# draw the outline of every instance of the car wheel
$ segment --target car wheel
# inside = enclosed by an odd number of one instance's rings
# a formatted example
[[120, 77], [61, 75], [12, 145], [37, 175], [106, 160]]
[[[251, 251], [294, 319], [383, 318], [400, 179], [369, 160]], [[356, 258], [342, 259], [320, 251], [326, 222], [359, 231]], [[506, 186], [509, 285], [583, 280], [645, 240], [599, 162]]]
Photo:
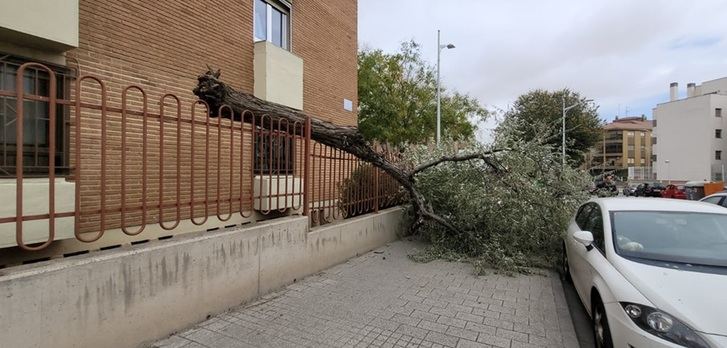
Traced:
[[572, 282], [570, 271], [569, 263], [566, 250], [565, 243], [563, 243], [562, 250], [561, 267], [560, 271], [562, 279], [568, 282]]
[[593, 333], [595, 340], [595, 346], [598, 348], [613, 348], [613, 344], [606, 314], [604, 306], [601, 301], [598, 297], [595, 301], [593, 308], [593, 315], [592, 319], [593, 325]]

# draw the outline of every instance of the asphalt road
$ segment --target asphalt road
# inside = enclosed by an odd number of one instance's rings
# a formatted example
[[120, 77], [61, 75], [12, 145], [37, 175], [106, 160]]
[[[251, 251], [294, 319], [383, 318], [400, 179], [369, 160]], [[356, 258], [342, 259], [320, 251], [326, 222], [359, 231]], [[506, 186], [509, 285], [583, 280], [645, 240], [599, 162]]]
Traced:
[[570, 282], [563, 280], [562, 282], [565, 296], [574, 326], [578, 342], [582, 348], [586, 348], [595, 347], [595, 342], [591, 326], [591, 320], [587, 313], [585, 308], [582, 304], [574, 287]]

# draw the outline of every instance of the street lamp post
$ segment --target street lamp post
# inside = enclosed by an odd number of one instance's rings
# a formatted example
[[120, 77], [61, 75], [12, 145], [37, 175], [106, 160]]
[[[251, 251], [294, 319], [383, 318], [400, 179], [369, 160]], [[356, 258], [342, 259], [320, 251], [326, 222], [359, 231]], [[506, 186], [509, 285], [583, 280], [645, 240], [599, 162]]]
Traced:
[[565, 102], [565, 94], [563, 94], [562, 99], [562, 165], [565, 166], [566, 162], [566, 115], [569, 110], [582, 104], [592, 102], [592, 99], [588, 99], [584, 101], [576, 103], [570, 106], [566, 107]]
[[665, 165], [667, 169], [667, 176], [668, 184], [671, 184], [670, 169], [670, 160], [665, 160]]
[[436, 132], [436, 144], [439, 145], [441, 136], [441, 98], [440, 75], [440, 71], [441, 51], [446, 48], [447, 49], [452, 49], [456, 47], [452, 44], [442, 45], [440, 38], [440, 30], [438, 30], [437, 47], [438, 47], [437, 62], [437, 109]]

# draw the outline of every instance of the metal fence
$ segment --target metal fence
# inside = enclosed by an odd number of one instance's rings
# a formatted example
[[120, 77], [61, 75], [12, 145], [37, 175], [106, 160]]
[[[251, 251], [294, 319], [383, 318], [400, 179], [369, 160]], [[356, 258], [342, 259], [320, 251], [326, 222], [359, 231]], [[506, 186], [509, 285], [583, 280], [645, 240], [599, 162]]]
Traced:
[[[97, 241], [110, 229], [119, 229], [128, 236], [140, 235], [149, 224], [157, 224], [164, 230], [176, 230], [184, 219], [200, 227], [215, 215], [222, 225], [236, 213], [247, 219], [255, 214], [263, 217], [291, 209], [310, 216], [313, 225], [371, 212], [401, 203], [399, 185], [388, 175], [350, 155], [311, 141], [309, 118], [305, 123], [294, 123], [282, 118], [245, 111], [239, 114], [226, 104], [213, 111], [204, 101], [167, 94], [154, 99], [139, 84], [111, 88], [100, 78], [90, 75], [79, 76], [70, 82], [68, 98], [59, 98], [55, 70], [39, 63], [25, 63], [16, 68], [13, 89], [0, 90], [0, 97], [5, 102], [14, 102], [15, 143], [24, 144], [25, 118], [34, 117], [25, 107], [28, 101], [41, 103], [40, 109], [45, 110], [47, 125], [42, 131], [50, 159], [44, 171], [48, 179], [47, 212], [39, 214], [25, 214], [23, 186], [28, 157], [22, 146], [14, 146], [15, 153], [12, 169], [5, 172], [16, 181], [15, 212], [10, 216], [0, 209], [0, 224], [15, 224], [16, 245], [25, 250], [42, 250], [55, 240], [57, 218], [73, 217], [75, 238], [83, 242]], [[59, 174], [75, 184], [75, 209], [60, 212], [56, 208], [56, 167], [60, 164], [69, 170], [67, 175]], [[30, 245], [24, 239], [24, 221], [48, 220], [46, 241]], [[26, 88], [25, 72], [31, 69], [42, 72], [49, 80], [45, 93]], [[58, 149], [58, 132], [68, 140], [68, 150]], [[59, 128], [59, 114], [68, 115], [70, 127]], [[31, 168], [37, 169], [37, 160]]]

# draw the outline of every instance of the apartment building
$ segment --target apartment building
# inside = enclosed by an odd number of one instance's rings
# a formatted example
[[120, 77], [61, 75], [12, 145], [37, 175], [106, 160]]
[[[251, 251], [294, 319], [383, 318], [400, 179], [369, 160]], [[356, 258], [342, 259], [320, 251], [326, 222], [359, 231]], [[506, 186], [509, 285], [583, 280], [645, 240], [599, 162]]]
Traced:
[[658, 180], [692, 181], [697, 180], [723, 180], [727, 145], [723, 139], [723, 133], [727, 126], [723, 109], [727, 111], [727, 77], [704, 82], [700, 85], [688, 83], [685, 97], [680, 98], [678, 83], [670, 83], [670, 100], [657, 105], [653, 110], [655, 123], [654, 133], [655, 139], [653, 164]]
[[[191, 92], [208, 66], [220, 70], [225, 83], [267, 101], [299, 109], [315, 117], [343, 125], [357, 124], [357, 1], [287, 0], [136, 1], [126, 0], [11, 0], [3, 2], [0, 22], [0, 200], [16, 201], [18, 154], [22, 154], [24, 220], [20, 239], [27, 244], [47, 241], [49, 237], [49, 193], [55, 197], [55, 240], [72, 239], [93, 242], [102, 234], [131, 238], [143, 229], [147, 238], [161, 235], [174, 228], [190, 231], [224, 226], [250, 215], [299, 207], [302, 202], [303, 150], [302, 125], [276, 124], [277, 131], [258, 131], [265, 118], [257, 118], [258, 126], [236, 121], [204, 120], [206, 111]], [[0, 208], [0, 248], [17, 246], [16, 206], [6, 205]], [[18, 80], [25, 92], [21, 145], [16, 121]], [[21, 79], [16, 80], [19, 67], [28, 61], [44, 64], [27, 66]], [[209, 110], [211, 115], [222, 115], [225, 110]], [[265, 194], [273, 199], [253, 201]], [[237, 211], [241, 215], [225, 223]], [[321, 175], [331, 181], [332, 173]], [[326, 195], [336, 195], [332, 188]]]
[[628, 176], [629, 168], [642, 168], [651, 166], [652, 144], [652, 121], [643, 116], [634, 117], [618, 117], [603, 127], [603, 138], [594, 147], [589, 156], [590, 170], [597, 172], [615, 172], [616, 175], [624, 178]]

